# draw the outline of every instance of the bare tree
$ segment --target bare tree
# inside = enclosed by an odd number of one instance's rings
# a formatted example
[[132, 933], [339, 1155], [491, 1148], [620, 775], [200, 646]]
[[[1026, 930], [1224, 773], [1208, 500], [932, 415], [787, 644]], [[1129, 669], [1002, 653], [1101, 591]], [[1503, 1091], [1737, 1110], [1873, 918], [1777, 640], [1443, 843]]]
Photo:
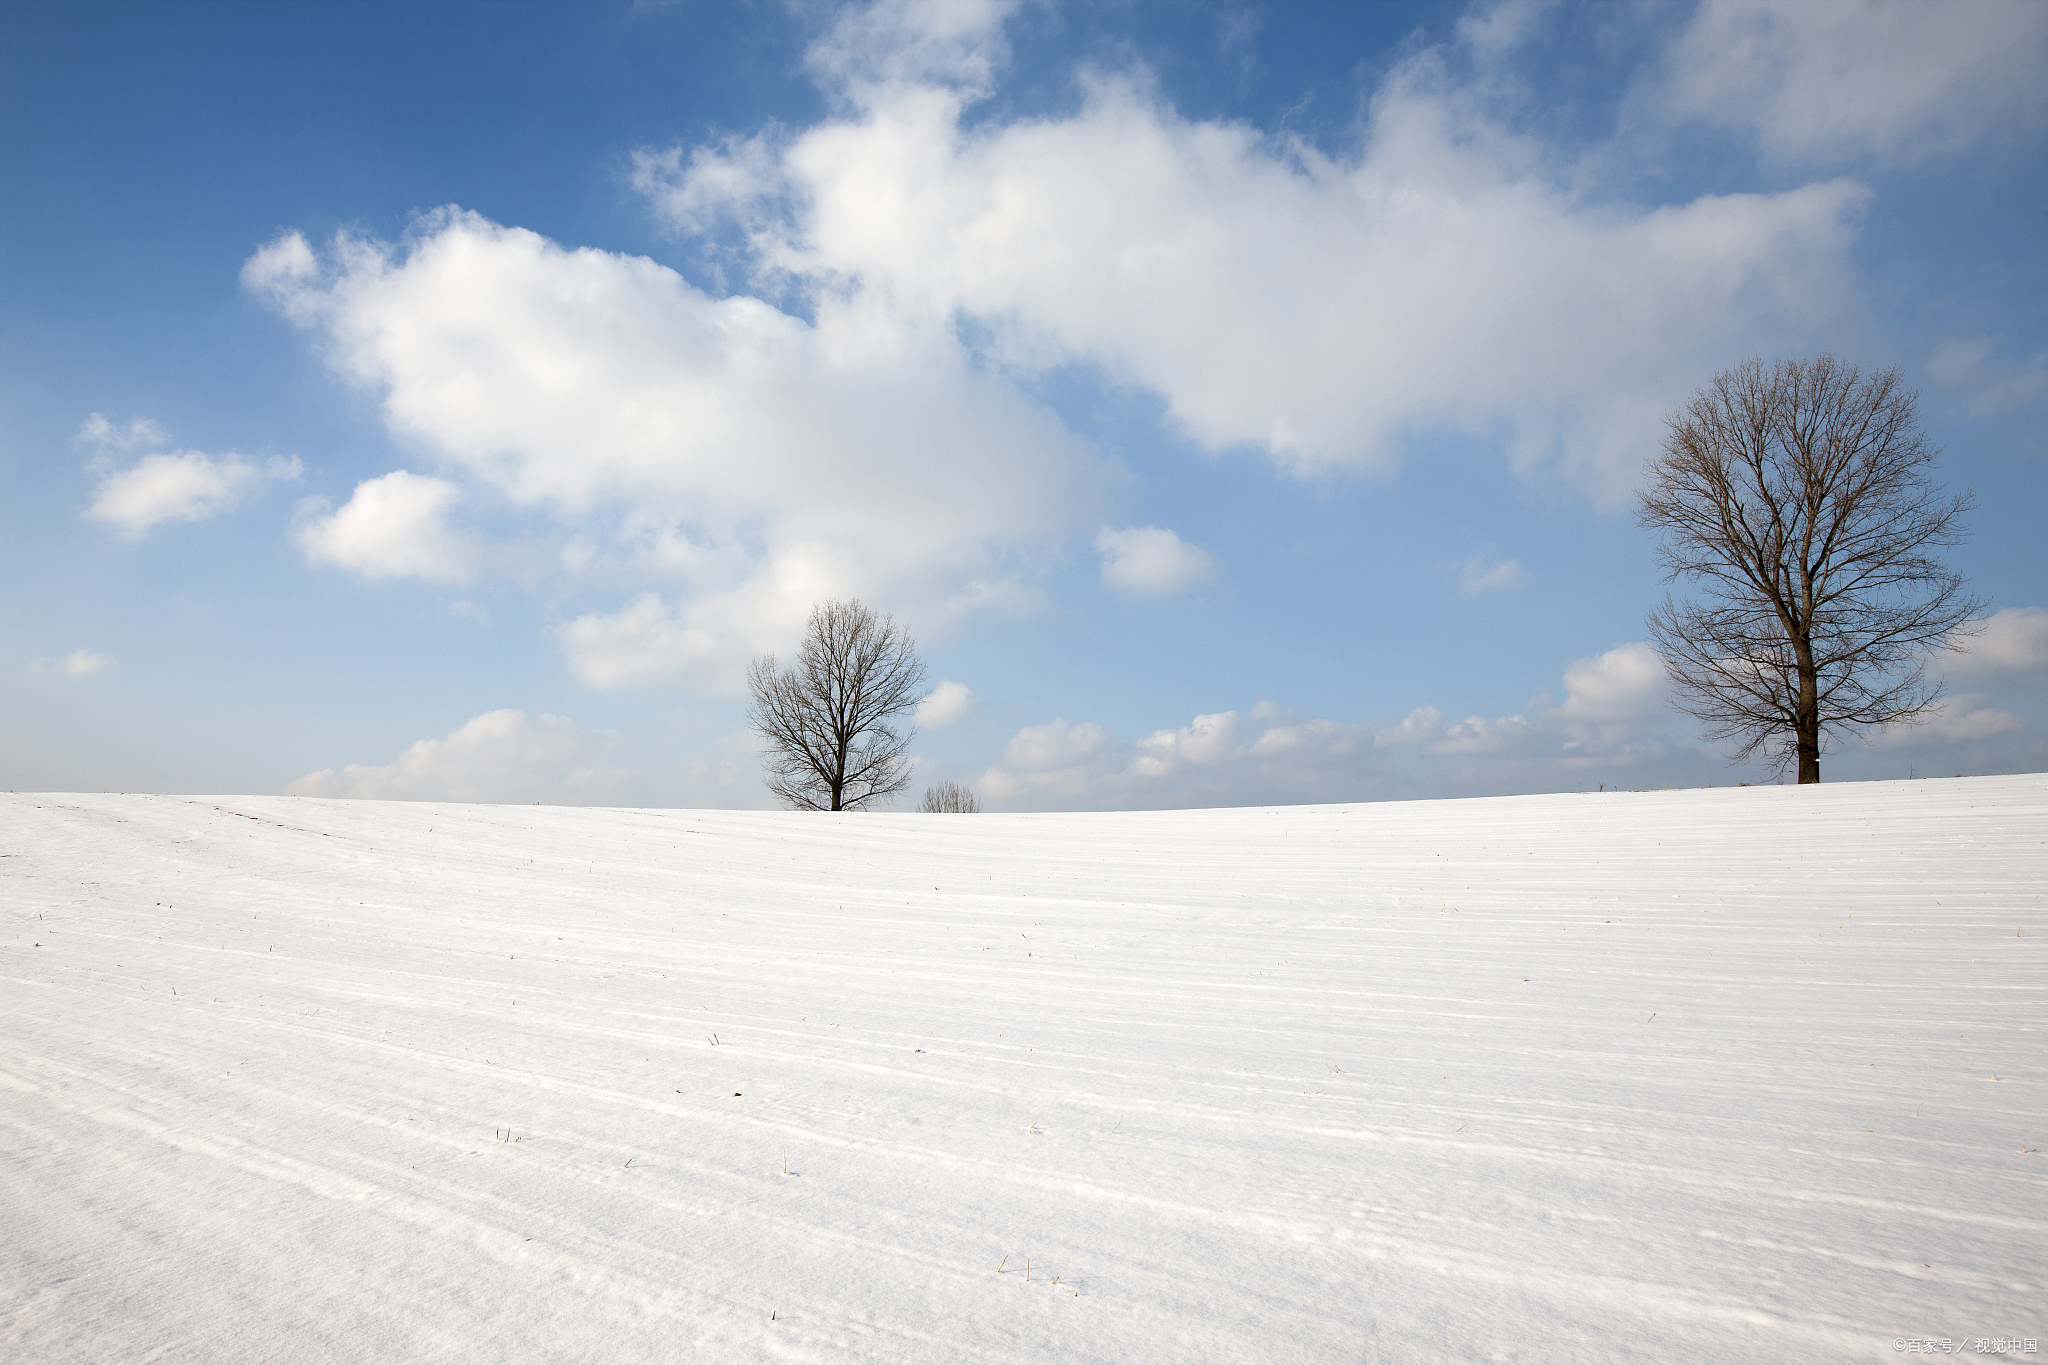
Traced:
[[908, 785], [912, 777], [906, 755], [915, 729], [893, 723], [919, 703], [926, 672], [912, 637], [887, 615], [878, 616], [856, 599], [827, 601], [813, 608], [794, 664], [780, 669], [773, 654], [756, 657], [748, 671], [751, 725], [768, 742], [766, 786], [789, 808], [803, 810], [857, 810], [890, 797]]
[[1796, 765], [1799, 783], [1816, 783], [1824, 740], [1845, 730], [1912, 721], [1928, 709], [1941, 690], [1923, 674], [1926, 654], [1969, 633], [1968, 620], [1982, 605], [1933, 553], [1961, 542], [1969, 495], [1946, 496], [1929, 478], [1937, 452], [1918, 430], [1915, 396], [1890, 369], [1865, 377], [1826, 355], [1767, 366], [1754, 358], [1718, 375], [1668, 421], [1662, 456], [1649, 466], [1639, 501], [1639, 521], [1660, 536], [1659, 555], [1668, 579], [1694, 584], [1698, 601], [1667, 600], [1647, 621], [1675, 689], [1674, 705], [1699, 719], [1711, 738], [1739, 745], [1736, 762], [1764, 753], [1782, 771]]
[[920, 812], [925, 813], [979, 813], [981, 809], [977, 798], [968, 786], [947, 780], [927, 788], [920, 804]]

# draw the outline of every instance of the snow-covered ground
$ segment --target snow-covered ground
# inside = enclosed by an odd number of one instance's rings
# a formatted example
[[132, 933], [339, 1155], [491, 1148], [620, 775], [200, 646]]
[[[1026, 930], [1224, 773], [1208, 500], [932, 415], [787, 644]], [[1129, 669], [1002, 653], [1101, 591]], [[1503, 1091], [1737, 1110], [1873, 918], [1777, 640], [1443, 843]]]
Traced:
[[1023, 1361], [1180, 1362], [1881, 1360], [1900, 1340], [2048, 1337], [2048, 1124], [2048, 776], [1113, 815], [850, 816], [130, 796], [0, 796], [0, 1357], [10, 1361]]

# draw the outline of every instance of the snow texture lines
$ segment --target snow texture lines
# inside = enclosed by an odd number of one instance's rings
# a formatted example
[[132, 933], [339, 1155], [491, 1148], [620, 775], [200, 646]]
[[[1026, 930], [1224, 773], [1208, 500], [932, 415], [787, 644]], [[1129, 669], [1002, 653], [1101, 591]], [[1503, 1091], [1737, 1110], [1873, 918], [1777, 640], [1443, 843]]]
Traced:
[[2040, 1164], [2048, 778], [2020, 778], [1223, 811], [932, 818], [135, 796], [0, 796], [0, 1353], [11, 1359], [961, 1361], [1836, 1359], [1889, 1353], [1895, 1337], [2035, 1331], [2048, 1291], [2048, 1210]]

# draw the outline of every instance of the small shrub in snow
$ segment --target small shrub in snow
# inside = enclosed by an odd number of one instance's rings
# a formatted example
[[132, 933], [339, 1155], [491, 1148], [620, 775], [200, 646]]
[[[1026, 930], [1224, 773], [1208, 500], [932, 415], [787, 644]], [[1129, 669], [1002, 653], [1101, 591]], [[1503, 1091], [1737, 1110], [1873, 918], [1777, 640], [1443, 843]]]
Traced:
[[920, 811], [924, 813], [980, 813], [979, 801], [969, 787], [950, 781], [943, 781], [927, 789], [920, 803]]

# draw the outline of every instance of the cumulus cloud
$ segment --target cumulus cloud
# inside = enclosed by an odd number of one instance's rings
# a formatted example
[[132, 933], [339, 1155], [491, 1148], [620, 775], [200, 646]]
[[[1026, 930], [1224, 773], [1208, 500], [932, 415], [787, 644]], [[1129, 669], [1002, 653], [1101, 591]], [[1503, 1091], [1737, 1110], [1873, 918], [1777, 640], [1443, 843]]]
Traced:
[[438, 460], [439, 482], [408, 474], [370, 481], [358, 539], [344, 509], [309, 533], [309, 551], [367, 572], [408, 572], [460, 582], [477, 562], [436, 528], [458, 484], [480, 486], [510, 508], [544, 517], [567, 543], [561, 563], [639, 580], [645, 594], [576, 620], [561, 633], [576, 673], [600, 687], [679, 682], [730, 691], [751, 654], [790, 643], [819, 597], [853, 595], [886, 602], [920, 630], [942, 630], [964, 615], [1031, 609], [1036, 558], [1079, 524], [1097, 521], [1107, 469], [1041, 405], [970, 358], [949, 322], [865, 296], [821, 299], [807, 320], [749, 296], [714, 298], [650, 259], [564, 246], [451, 208], [425, 217], [402, 245], [340, 235], [324, 253], [289, 232], [245, 263], [244, 283], [288, 317], [323, 336], [336, 370], [380, 396], [393, 435]]
[[1865, 158], [1901, 163], [1963, 148], [1988, 137], [2039, 129], [2048, 110], [2048, 7], [2031, 0], [1976, 0], [1964, 5], [1897, 0], [1703, 0], [1669, 54], [1667, 65], [1648, 86], [1669, 114], [1751, 132], [1767, 156], [1786, 162], [1835, 162]]
[[400, 470], [359, 483], [349, 501], [331, 513], [324, 498], [303, 501], [294, 537], [310, 561], [353, 570], [368, 578], [415, 577], [431, 582], [466, 583], [475, 576], [479, 554], [474, 543], [448, 526], [447, 511], [462, 499], [461, 489], [449, 481]]
[[565, 717], [503, 709], [479, 715], [443, 738], [422, 740], [407, 748], [393, 763], [379, 766], [354, 765], [310, 773], [287, 784], [287, 794], [296, 796], [435, 801], [601, 804], [628, 799], [642, 775], [611, 761], [623, 745], [618, 732], [590, 730]]
[[1184, 541], [1171, 529], [1148, 526], [1118, 529], [1104, 528], [1094, 542], [1102, 558], [1101, 581], [1120, 591], [1139, 596], [1165, 596], [1217, 578], [1221, 568], [1208, 552]]
[[1161, 775], [1182, 764], [1213, 764], [1239, 748], [1240, 725], [1235, 711], [1197, 715], [1189, 726], [1155, 732], [1138, 741], [1131, 769], [1142, 775]]
[[1978, 628], [1978, 634], [1964, 641], [1964, 650], [1943, 652], [1934, 662], [1934, 667], [1950, 678], [1980, 678], [2003, 674], [2026, 674], [2048, 669], [2048, 609], [2031, 607], [2004, 608], [1972, 624]]
[[1094, 70], [1083, 78], [1078, 111], [1042, 119], [969, 117], [1003, 59], [998, 8], [889, 4], [839, 26], [814, 65], [842, 111], [813, 127], [641, 157], [639, 183], [682, 232], [738, 231], [762, 287], [796, 288], [824, 304], [882, 309], [899, 319], [974, 319], [992, 361], [1024, 374], [1079, 361], [1157, 394], [1186, 435], [1208, 448], [1259, 446], [1287, 470], [1389, 470], [1416, 433], [1453, 432], [1503, 441], [1520, 468], [1557, 465], [1618, 500], [1641, 450], [1654, 447], [1657, 416], [1728, 355], [1801, 339], [1848, 297], [1848, 251], [1865, 190], [1846, 181], [1647, 208], [1591, 193], [1545, 152], [1494, 117], [1488, 93], [1452, 76], [1461, 59], [1498, 60], [1513, 26], [1463, 25], [1457, 51], [1418, 51], [1382, 81], [1356, 144], [1338, 155], [1229, 121], [1189, 119], [1164, 102], [1142, 72]]
[[1472, 597], [1494, 592], [1518, 589], [1526, 584], [1528, 576], [1517, 560], [1488, 561], [1485, 556], [1474, 556], [1459, 566], [1459, 591], [1462, 596]]
[[272, 457], [260, 463], [234, 452], [212, 456], [195, 450], [151, 451], [126, 468], [112, 468], [115, 455], [162, 444], [169, 438], [155, 422], [137, 418], [120, 427], [94, 412], [82, 425], [76, 443], [92, 447], [99, 476], [87, 517], [111, 526], [126, 539], [141, 539], [154, 527], [168, 521], [198, 522], [232, 509], [252, 491], [271, 481], [296, 481], [303, 471], [297, 458]]
[[[416, 469], [368, 482], [342, 510], [308, 513], [299, 530], [309, 556], [361, 572], [463, 583], [502, 565], [573, 580], [580, 613], [556, 630], [571, 671], [591, 685], [735, 689], [747, 657], [791, 643], [818, 597], [851, 594], [886, 603], [927, 637], [970, 617], [1035, 610], [1038, 574], [1073, 536], [1103, 527], [1116, 474], [1033, 395], [1045, 374], [1075, 363], [1157, 396], [1180, 432], [1207, 449], [1257, 448], [1290, 472], [1389, 471], [1424, 438], [1448, 433], [1498, 443], [1525, 474], [1549, 469], [1619, 503], [1664, 410], [1731, 354], [1803, 344], [1855, 297], [1849, 254], [1866, 190], [1845, 180], [1651, 206], [1601, 182], [1598, 159], [1575, 158], [1519, 129], [1495, 75], [1527, 40], [1534, 7], [1498, 7], [1473, 16], [1450, 45], [1411, 50], [1376, 88], [1355, 136], [1333, 150], [1231, 121], [1185, 117], [1136, 66], [1089, 69], [1068, 112], [1026, 118], [993, 105], [1008, 59], [1001, 0], [887, 0], [837, 11], [806, 57], [830, 112], [811, 126], [760, 125], [716, 142], [638, 153], [634, 180], [734, 292], [720, 297], [647, 257], [572, 247], [450, 207], [423, 216], [398, 243], [345, 233], [320, 246], [288, 231], [245, 262], [244, 286], [315, 337], [336, 372], [373, 395]], [[1105, 531], [1103, 579], [1123, 592], [1168, 594], [1218, 574], [1216, 561], [1161, 527]], [[482, 552], [446, 522], [458, 498], [538, 523], [517, 550]], [[1509, 587], [1515, 570], [1491, 564], [1468, 574], [1473, 592]]]
[[1373, 731], [1373, 744], [1379, 747], [1393, 747], [1403, 745], [1419, 745], [1433, 742], [1442, 736], [1444, 713], [1437, 707], [1425, 705], [1413, 710], [1398, 724], [1381, 727]]
[[30, 671], [39, 676], [79, 679], [94, 677], [103, 674], [114, 665], [111, 656], [80, 648], [61, 660], [38, 658], [31, 661]]
[[1568, 696], [1558, 713], [1575, 721], [1603, 722], [1627, 719], [1654, 711], [1664, 699], [1667, 678], [1662, 657], [1649, 644], [1639, 642], [1620, 645], [1600, 655], [1577, 660], [1566, 668], [1563, 677]]
[[1533, 706], [1529, 719], [1540, 728], [1555, 735], [1558, 742], [1558, 762], [1565, 771], [1620, 770], [1662, 756], [1671, 715], [1665, 706], [1668, 680], [1662, 657], [1648, 643], [1634, 642], [1615, 647], [1599, 655], [1573, 661], [1563, 673], [1567, 699], [1553, 710]]
[[1085, 722], [1071, 728], [1063, 718], [1056, 718], [1052, 723], [1022, 728], [1009, 742], [1005, 751], [1005, 761], [1015, 768], [1041, 773], [1071, 768], [1088, 761], [1103, 750], [1109, 739], [1107, 731], [1097, 724]]
[[592, 613], [578, 617], [561, 629], [566, 656], [576, 677], [596, 688], [611, 688], [656, 684], [679, 677], [694, 676], [707, 680], [722, 664], [734, 670], [738, 664], [715, 633], [688, 625], [682, 613], [652, 592], [641, 594], [616, 613]]
[[919, 704], [915, 717], [917, 724], [929, 727], [943, 727], [963, 719], [971, 713], [977, 700], [974, 692], [963, 684], [955, 681], [942, 681]]

